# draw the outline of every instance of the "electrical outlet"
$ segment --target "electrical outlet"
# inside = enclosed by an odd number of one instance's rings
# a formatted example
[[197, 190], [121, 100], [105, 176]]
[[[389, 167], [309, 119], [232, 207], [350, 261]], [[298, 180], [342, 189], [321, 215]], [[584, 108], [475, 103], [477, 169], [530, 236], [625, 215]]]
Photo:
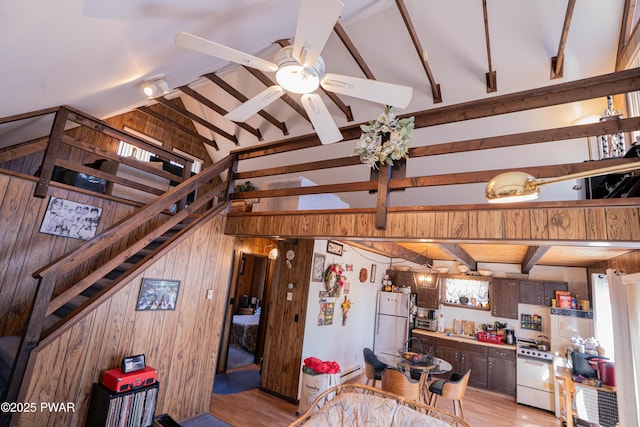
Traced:
[[210, 299], [209, 300], [213, 299], [213, 291], [212, 289], [208, 289], [206, 295], [206, 299]]

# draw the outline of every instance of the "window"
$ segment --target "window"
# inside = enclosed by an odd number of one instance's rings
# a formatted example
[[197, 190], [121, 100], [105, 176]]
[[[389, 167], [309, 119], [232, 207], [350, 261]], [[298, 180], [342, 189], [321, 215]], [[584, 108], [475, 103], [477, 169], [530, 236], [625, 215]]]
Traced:
[[594, 315], [594, 331], [595, 337], [599, 342], [600, 346], [606, 349], [606, 356], [614, 361], [614, 340], [612, 314], [612, 310], [609, 292], [609, 286], [606, 275], [593, 274], [592, 279], [593, 313]]

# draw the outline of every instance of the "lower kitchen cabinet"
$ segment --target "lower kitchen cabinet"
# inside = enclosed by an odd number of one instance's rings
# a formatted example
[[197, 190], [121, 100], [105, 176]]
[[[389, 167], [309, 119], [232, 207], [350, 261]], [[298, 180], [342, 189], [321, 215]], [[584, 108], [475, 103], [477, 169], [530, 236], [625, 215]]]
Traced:
[[435, 355], [436, 339], [435, 337], [420, 335], [422, 334], [414, 334], [412, 338], [416, 338], [411, 340], [411, 351], [422, 353], [422, 354]]
[[440, 377], [448, 379], [453, 372], [462, 374], [471, 368], [471, 373], [468, 385], [480, 389], [486, 389], [510, 396], [515, 396], [516, 388], [516, 375], [515, 352], [514, 348], [500, 348], [477, 344], [437, 338], [435, 344], [435, 356], [449, 362], [452, 366], [452, 371]]
[[512, 396], [516, 396], [516, 360], [515, 351], [511, 350], [505, 350], [494, 348], [489, 348], [488, 353], [488, 383], [487, 388], [493, 391]]
[[471, 373], [468, 385], [473, 387], [482, 388], [487, 388], [487, 347], [481, 345], [438, 339], [436, 346], [436, 356], [448, 362], [452, 365], [452, 371], [444, 375], [448, 378], [453, 373], [464, 374], [467, 370], [471, 369]]

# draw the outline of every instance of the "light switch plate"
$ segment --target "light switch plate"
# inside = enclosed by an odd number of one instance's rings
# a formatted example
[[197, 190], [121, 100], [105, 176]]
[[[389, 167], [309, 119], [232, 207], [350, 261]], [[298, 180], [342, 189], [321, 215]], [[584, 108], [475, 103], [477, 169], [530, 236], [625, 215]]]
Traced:
[[206, 295], [206, 299], [213, 299], [213, 291], [212, 289], [208, 289]]
[[292, 299], [293, 295], [292, 292], [287, 292], [287, 301], [292, 301]]

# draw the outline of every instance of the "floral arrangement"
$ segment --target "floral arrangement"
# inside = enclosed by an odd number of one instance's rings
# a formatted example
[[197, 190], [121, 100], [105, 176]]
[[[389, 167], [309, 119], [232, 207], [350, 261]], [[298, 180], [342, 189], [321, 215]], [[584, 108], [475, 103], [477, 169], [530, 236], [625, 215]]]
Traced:
[[342, 322], [343, 326], [346, 325], [346, 321], [348, 316], [348, 313], [352, 305], [352, 302], [345, 294], [343, 303], [341, 305], [343, 316]]
[[361, 125], [362, 134], [353, 153], [359, 155], [362, 162], [367, 164], [372, 168], [378, 169], [381, 164], [385, 164], [393, 166], [395, 161], [408, 158], [409, 142], [412, 136], [413, 130], [415, 125], [413, 116], [408, 118], [397, 119], [393, 106], [385, 106], [384, 112], [375, 120], [370, 120], [368, 125]]
[[344, 273], [343, 267], [339, 264], [330, 264], [325, 271], [324, 279], [325, 283], [325, 287], [331, 296], [339, 295], [341, 290], [344, 286], [346, 282], [346, 278], [343, 273]]

